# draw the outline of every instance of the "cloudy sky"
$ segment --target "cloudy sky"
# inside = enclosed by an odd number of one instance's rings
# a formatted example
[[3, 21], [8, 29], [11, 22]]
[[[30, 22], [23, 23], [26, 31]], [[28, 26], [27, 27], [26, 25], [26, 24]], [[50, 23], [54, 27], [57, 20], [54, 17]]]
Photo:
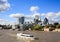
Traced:
[[[36, 14], [40, 16], [42, 20], [46, 17], [50, 20], [48, 21], [55, 22], [57, 21], [60, 22], [60, 0], [0, 0], [0, 24], [3, 24], [9, 22], [7, 23], [17, 22], [17, 18], [16, 17], [24, 16], [27, 17], [26, 21], [28, 21], [28, 19], [31, 20], [33, 16], [34, 18], [34, 14], [35, 16]], [[31, 18], [30, 19], [30, 17], [31, 17]]]

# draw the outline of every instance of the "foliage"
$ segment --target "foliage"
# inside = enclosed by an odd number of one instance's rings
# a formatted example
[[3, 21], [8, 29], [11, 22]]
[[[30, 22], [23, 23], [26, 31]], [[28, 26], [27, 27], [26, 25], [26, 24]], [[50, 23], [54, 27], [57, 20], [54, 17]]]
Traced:
[[55, 26], [59, 24], [57, 21], [56, 23], [54, 23]]
[[25, 30], [28, 30], [30, 27], [32, 31], [33, 29], [33, 25], [31, 24], [27, 25], [24, 25]]
[[40, 25], [36, 25], [32, 28], [35, 30], [42, 30], [42, 26]]
[[13, 27], [9, 25], [4, 25], [3, 24], [2, 29], [11, 29]]
[[49, 31], [51, 31], [55, 30], [55, 28], [49, 28]]
[[58, 23], [57, 28], [60, 28], [60, 24], [59, 25]]
[[49, 25], [44, 26], [47, 28], [49, 28]]
[[56, 28], [56, 25], [50, 24], [49, 23], [49, 27], [54, 28]]

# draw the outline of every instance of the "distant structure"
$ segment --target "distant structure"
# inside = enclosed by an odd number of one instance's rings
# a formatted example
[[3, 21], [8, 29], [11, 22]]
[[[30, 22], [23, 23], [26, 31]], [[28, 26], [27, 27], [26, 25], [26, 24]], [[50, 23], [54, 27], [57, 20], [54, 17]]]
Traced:
[[49, 23], [47, 18], [45, 17], [44, 21], [43, 22], [44, 25], [48, 25]]
[[[36, 24], [40, 23], [41, 21], [40, 16], [39, 15], [35, 15], [34, 22]], [[39, 21], [39, 19], [40, 19], [40, 20]]]
[[18, 18], [20, 28], [18, 29], [23, 30], [23, 26], [25, 18], [26, 17], [21, 16], [23, 17]]
[[20, 17], [19, 19], [18, 17], [19, 24], [24, 24], [25, 17], [24, 19], [24, 17]]

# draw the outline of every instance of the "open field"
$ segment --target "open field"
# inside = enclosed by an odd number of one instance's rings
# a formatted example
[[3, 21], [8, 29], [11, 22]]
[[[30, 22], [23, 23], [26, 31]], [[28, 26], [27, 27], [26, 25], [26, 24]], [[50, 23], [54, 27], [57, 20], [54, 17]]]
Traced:
[[[33, 34], [33, 35], [38, 39], [34, 41], [36, 42], [60, 42], [60, 32], [49, 32], [37, 31], [18, 31], [14, 30], [16, 31], [10, 30], [0, 30], [0, 42], [21, 42], [17, 39], [16, 34], [20, 32]], [[24, 41], [23, 40], [23, 42], [24, 42]]]

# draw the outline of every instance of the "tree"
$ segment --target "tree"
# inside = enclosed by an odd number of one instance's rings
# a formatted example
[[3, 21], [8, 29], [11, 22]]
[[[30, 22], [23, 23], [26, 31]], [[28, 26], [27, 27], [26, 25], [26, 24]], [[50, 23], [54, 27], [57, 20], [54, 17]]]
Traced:
[[36, 25], [32, 28], [35, 30], [42, 30], [42, 26], [40, 25]]
[[60, 28], [60, 24], [59, 25], [58, 23], [57, 28]]
[[54, 24], [55, 26], [59, 24], [60, 23], [56, 22]]

